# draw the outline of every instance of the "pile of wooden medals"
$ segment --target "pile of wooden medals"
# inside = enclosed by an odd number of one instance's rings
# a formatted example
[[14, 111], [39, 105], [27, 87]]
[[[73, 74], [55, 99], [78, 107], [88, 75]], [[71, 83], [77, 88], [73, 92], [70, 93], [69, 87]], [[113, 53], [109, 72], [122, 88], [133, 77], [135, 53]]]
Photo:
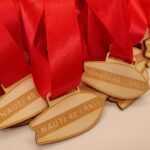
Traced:
[[[19, 126], [30, 123], [30, 127], [36, 132], [36, 143], [41, 144], [50, 143], [62, 140], [75, 136], [84, 132], [94, 126], [94, 125], [99, 119], [102, 113], [104, 106], [106, 100], [116, 103], [121, 109], [125, 109], [128, 107], [147, 91], [149, 90], [149, 77], [147, 69], [150, 65], [150, 39], [145, 40], [141, 46], [141, 49], [135, 47], [133, 48], [134, 54], [134, 64], [130, 65], [122, 61], [109, 57], [109, 53], [105, 62], [99, 61], [93, 62], [85, 62], [84, 67], [84, 72], [82, 78], [82, 82], [80, 86], [75, 90], [63, 96], [52, 101], [47, 98], [47, 102], [41, 99], [34, 86], [31, 75], [22, 80], [17, 83], [11, 87], [5, 89], [6, 94], [0, 98], [0, 129], [4, 129], [8, 127], [14, 127]], [[19, 90], [21, 94], [19, 97], [16, 94]], [[36, 115], [46, 109], [46, 110], [38, 116]]]
[[[16, 127], [29, 124], [30, 128], [36, 133], [36, 144], [45, 144], [64, 140], [78, 135], [92, 128], [98, 121], [102, 115], [105, 104], [107, 100], [117, 104], [119, 108], [123, 110], [127, 108], [149, 90], [149, 77], [147, 68], [150, 67], [150, 36], [149, 32], [138, 46], [133, 48], [132, 54], [132, 46], [140, 42], [145, 32], [150, 26], [149, 20], [146, 16], [142, 17], [142, 11], [136, 7], [141, 3], [130, 1], [131, 5], [125, 0], [115, 0], [110, 2], [106, 0], [88, 0], [82, 1], [78, 0], [58, 0], [1, 0], [0, 3], [0, 93], [0, 129], [5, 129], [11, 127]], [[139, 19], [137, 24], [134, 14]], [[127, 12], [129, 8], [134, 11]], [[141, 28], [136, 29], [138, 24]], [[137, 39], [138, 32], [141, 33]], [[108, 15], [106, 13], [109, 8]], [[136, 37], [134, 42], [133, 37]], [[106, 58], [107, 51], [109, 52]], [[129, 19], [129, 12], [131, 18]], [[135, 5], [132, 9], [133, 4]]]

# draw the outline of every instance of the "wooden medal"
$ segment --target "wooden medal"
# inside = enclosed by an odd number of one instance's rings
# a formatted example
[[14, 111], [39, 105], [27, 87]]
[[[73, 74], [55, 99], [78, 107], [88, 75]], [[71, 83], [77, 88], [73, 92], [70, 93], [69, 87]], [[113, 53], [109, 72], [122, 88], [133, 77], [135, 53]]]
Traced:
[[100, 62], [97, 61], [93, 62], [85, 62], [84, 65], [85, 72], [83, 73], [82, 80], [83, 82], [108, 95], [112, 97], [123, 99], [134, 99], [142, 95], [148, 90], [149, 90], [149, 86], [147, 82], [141, 73], [131, 65], [125, 64], [105, 62], [99, 61]]
[[102, 113], [105, 101], [105, 97], [101, 95], [98, 96], [97, 94], [88, 91], [84, 91], [78, 90], [65, 95], [53, 101], [57, 100], [57, 104], [55, 104], [41, 114], [35, 119], [30, 123], [30, 127], [36, 132], [36, 143], [39, 144], [45, 144], [59, 141], [67, 139], [73, 137], [82, 133], [92, 128], [99, 119]]
[[133, 64], [137, 70], [143, 73], [144, 72], [147, 61], [147, 59], [145, 58], [142, 50], [135, 47], [133, 49], [134, 60], [134, 64]]
[[42, 99], [39, 95], [36, 89], [31, 76], [28, 76], [11, 87], [7, 89], [4, 89], [6, 93], [4, 96], [0, 97], [0, 129], [2, 129], [16, 125], [28, 120], [29, 119], [37, 115], [47, 108], [47, 102]]
[[145, 48], [145, 57], [149, 59], [150, 59], [150, 38], [148, 40], [147, 38], [144, 42]]
[[[136, 69], [142, 73], [147, 82], [148, 82], [149, 78], [148, 72], [146, 67], [145, 67], [147, 59], [146, 61], [146, 59], [143, 55], [143, 51], [139, 49], [134, 47], [133, 49], [134, 59], [134, 65]], [[112, 103], [113, 102], [117, 103], [117, 105], [121, 110], [122, 108], [122, 110], [127, 108], [128, 107], [134, 102], [137, 100], [135, 99], [128, 100], [118, 99], [113, 97], [109, 97], [109, 99]], [[125, 64], [125, 62], [121, 61], [123, 62], [119, 61], [115, 60], [116, 59], [107, 58], [107, 60], [105, 61], [112, 62], [119, 62]]]
[[[26, 120], [22, 122], [15, 125], [11, 126], [13, 128], [22, 126], [27, 125], [34, 119], [32, 118], [27, 120]], [[5, 93], [7, 93], [12, 90], [13, 90], [14, 87], [16, 87], [18, 83], [16, 83], [11, 86], [7, 88], [2, 87], [4, 88], [2, 89], [5, 89]]]
[[[109, 99], [112, 103], [113, 102], [117, 103], [117, 106], [121, 109], [123, 110], [127, 108], [133, 103], [137, 100], [135, 99], [131, 99], [127, 100], [119, 99], [113, 97], [109, 97]], [[145, 70], [143, 73], [144, 78], [148, 81], [149, 81], [149, 78], [148, 73], [146, 67]]]
[[143, 47], [144, 55], [147, 60], [146, 66], [149, 68], [150, 68], [150, 38], [146, 38], [148, 39], [144, 40], [142, 45]]

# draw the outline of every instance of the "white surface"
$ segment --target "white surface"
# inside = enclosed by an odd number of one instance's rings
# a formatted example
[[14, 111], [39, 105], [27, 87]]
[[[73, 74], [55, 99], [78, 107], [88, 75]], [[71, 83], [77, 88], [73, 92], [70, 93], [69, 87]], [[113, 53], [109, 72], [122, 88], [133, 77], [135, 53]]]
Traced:
[[97, 125], [87, 132], [79, 136], [75, 137], [71, 139], [56, 143], [43, 146], [36, 145], [35, 140], [34, 142], [35, 137], [35, 133], [27, 126], [17, 128], [13, 128], [0, 131], [0, 150], [150, 150], [150, 91], [134, 103], [127, 109], [123, 111], [119, 110], [117, 106], [113, 103], [107, 102], [104, 109], [102, 117], [97, 124]]

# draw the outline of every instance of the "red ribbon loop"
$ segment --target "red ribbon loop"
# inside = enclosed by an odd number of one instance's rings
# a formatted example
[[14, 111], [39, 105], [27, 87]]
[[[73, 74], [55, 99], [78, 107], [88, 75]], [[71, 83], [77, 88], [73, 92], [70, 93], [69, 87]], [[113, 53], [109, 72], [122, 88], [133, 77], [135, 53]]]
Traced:
[[55, 97], [64, 93], [76, 87], [79, 85], [81, 77], [82, 69], [82, 54], [81, 41], [79, 29], [77, 20], [76, 5], [75, 0], [68, 0], [70, 1], [62, 0], [46, 0], [46, 5], [45, 13], [47, 33], [48, 51], [48, 55], [50, 68], [51, 76], [51, 88], [52, 96]]
[[146, 15], [148, 23], [148, 27], [150, 28], [150, 1], [148, 0], [140, 0], [140, 2]]
[[[132, 63], [133, 57], [131, 42], [129, 31], [129, 21], [127, 8], [127, 4], [125, 0], [119, 1], [121, 0], [106, 0], [108, 1], [100, 0], [102, 1], [87, 0], [87, 2], [89, 6], [93, 12], [97, 17], [102, 24], [104, 25], [111, 37], [113, 41], [112, 46], [110, 53], [111, 56], [121, 59], [127, 62]], [[107, 13], [106, 11], [107, 9]]]
[[21, 26], [17, 10], [12, 0], [8, 0], [6, 1], [0, 1], [0, 47], [0, 83], [7, 87], [19, 80], [25, 76], [30, 73], [30, 69], [26, 61], [25, 54], [23, 48], [22, 37], [21, 30]]
[[[51, 91], [51, 98], [57, 97], [63, 94], [76, 87], [80, 82], [82, 70], [82, 52], [80, 34], [77, 19], [75, 0], [66, 1], [64, 0], [53, 0], [49, 1], [47, 0], [39, 1], [28, 0], [24, 1], [21, 1], [22, 15], [24, 22], [24, 27], [28, 38], [31, 35], [32, 40], [31, 38], [30, 42], [29, 51], [31, 59], [32, 69], [33, 74], [36, 85], [40, 93], [44, 97], [46, 97], [47, 93]], [[43, 45], [42, 40], [44, 43]]]
[[48, 60], [47, 51], [47, 44], [45, 26], [45, 20], [44, 16], [45, 8], [45, 1], [43, 0], [36, 0], [38, 1], [32, 0], [22, 0], [20, 4], [21, 13], [23, 22], [24, 32], [24, 39], [26, 42], [27, 48], [30, 55], [31, 61], [31, 67], [34, 81], [37, 88], [41, 96], [45, 98], [48, 92], [49, 93], [51, 90], [50, 73]]
[[[127, 0], [109, 0], [105, 1], [88, 0], [84, 1], [74, 0], [67, 1], [63, 0], [8, 0], [0, 2], [0, 37], [2, 42], [0, 44], [0, 70], [1, 68], [0, 77], [0, 82], [6, 86], [12, 84], [30, 72], [24, 54], [24, 44], [30, 56], [32, 72], [36, 86], [41, 95], [45, 98], [47, 93], [51, 92], [51, 98], [57, 97], [76, 87], [79, 83], [81, 78], [83, 61], [84, 59], [89, 60], [104, 60], [111, 44], [110, 56], [118, 58], [132, 64], [133, 57], [132, 50], [132, 45], [137, 44], [144, 34], [145, 30], [149, 23], [150, 11], [147, 6], [150, 4], [149, 0], [140, 1], [136, 0], [136, 4], [132, 1], [127, 2]], [[132, 21], [130, 23], [129, 16]], [[131, 14], [128, 14], [128, 9]]]
[[[139, 43], [142, 39], [144, 35], [146, 30], [148, 27], [148, 21], [146, 15], [142, 6], [139, 0], [133, 0], [135, 1], [130, 0], [128, 6], [128, 10], [129, 8], [131, 22], [130, 31], [132, 39], [132, 44], [135, 45]], [[150, 6], [149, 7], [150, 9]]]

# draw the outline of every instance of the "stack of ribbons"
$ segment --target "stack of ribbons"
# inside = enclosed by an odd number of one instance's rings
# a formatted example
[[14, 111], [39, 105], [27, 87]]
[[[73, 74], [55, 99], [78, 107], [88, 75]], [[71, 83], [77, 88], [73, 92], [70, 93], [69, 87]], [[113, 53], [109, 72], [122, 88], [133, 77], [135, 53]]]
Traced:
[[63, 140], [80, 134], [93, 127], [100, 117], [106, 100], [116, 103], [122, 110], [126, 108], [137, 99], [139, 99], [143, 94], [149, 90], [148, 75], [147, 69], [150, 65], [150, 0], [144, 0], [68, 0], [6, 0], [8, 1], [1, 0], [0, 3], [0, 93], [0, 129], [4, 129], [10, 127], [14, 127], [30, 123], [30, 127], [36, 132], [36, 142], [39, 144], [45, 144]]

